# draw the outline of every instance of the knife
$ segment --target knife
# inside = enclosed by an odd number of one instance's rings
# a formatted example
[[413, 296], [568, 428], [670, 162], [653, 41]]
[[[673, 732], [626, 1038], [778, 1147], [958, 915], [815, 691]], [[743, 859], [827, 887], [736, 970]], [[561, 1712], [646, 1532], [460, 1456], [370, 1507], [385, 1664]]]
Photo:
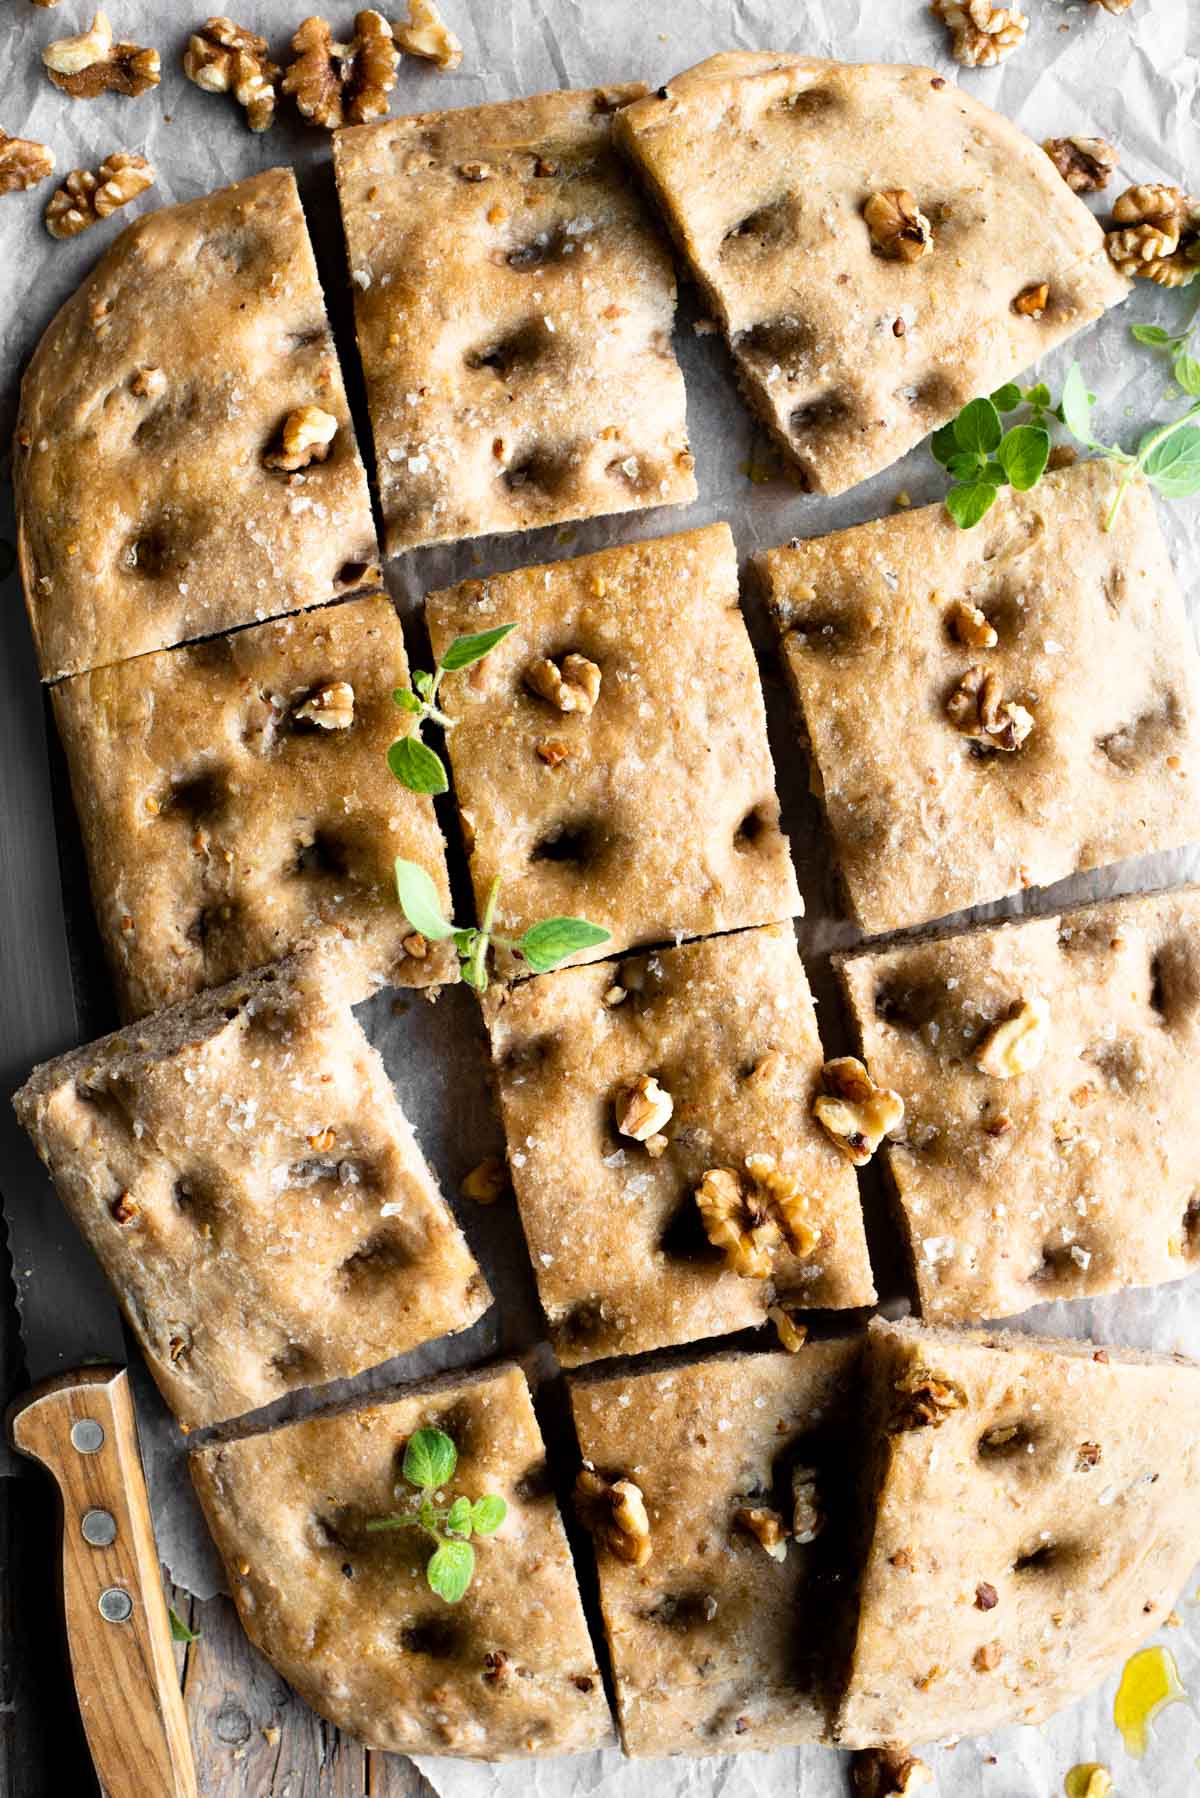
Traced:
[[[108, 1798], [197, 1798], [196, 1780], [139, 1449], [120, 1316], [113, 1296], [13, 1115], [7, 1099], [36, 1062], [76, 1044], [79, 1030], [63, 909], [47, 755], [46, 710], [16, 579], [0, 581], [0, 841], [0, 992], [4, 1027], [0, 1055], [0, 1164], [3, 1168], [3, 1213], [8, 1232], [27, 1371], [34, 1384], [7, 1407], [8, 1436], [16, 1450], [40, 1462], [55, 1476], [62, 1499], [62, 1590], [76, 1695], [98, 1778]], [[11, 530], [11, 515], [0, 522], [0, 540]]]

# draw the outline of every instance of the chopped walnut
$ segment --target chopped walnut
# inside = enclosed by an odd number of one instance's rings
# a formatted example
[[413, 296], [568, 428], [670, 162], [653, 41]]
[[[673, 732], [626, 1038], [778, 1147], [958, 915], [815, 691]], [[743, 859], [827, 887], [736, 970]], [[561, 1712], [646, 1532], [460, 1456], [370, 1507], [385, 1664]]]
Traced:
[[954, 33], [951, 49], [955, 60], [967, 67], [992, 67], [1021, 45], [1030, 22], [1017, 5], [1007, 7], [994, 5], [991, 0], [932, 0], [932, 10]]
[[965, 646], [978, 649], [994, 648], [998, 641], [998, 634], [981, 609], [965, 601], [955, 600], [947, 612], [947, 624], [952, 637]]
[[197, 86], [210, 93], [232, 92], [238, 104], [245, 110], [248, 127], [257, 133], [267, 130], [274, 121], [280, 68], [269, 58], [267, 39], [237, 25], [227, 16], [214, 16], [190, 37], [183, 59], [184, 74]]
[[55, 164], [54, 154], [48, 147], [35, 141], [11, 136], [0, 130], [0, 193], [28, 190], [53, 172]]
[[547, 767], [554, 768], [560, 766], [565, 760], [569, 759], [572, 753], [571, 746], [560, 739], [542, 739], [535, 746], [535, 751], [538, 757]]
[[1118, 164], [1118, 153], [1102, 138], [1073, 135], [1045, 140], [1042, 146], [1057, 170], [1074, 193], [1100, 191], [1105, 187]]
[[110, 90], [134, 97], [158, 85], [162, 77], [158, 50], [124, 42], [114, 43], [111, 25], [104, 11], [97, 11], [87, 33], [50, 42], [41, 53], [50, 81], [75, 98], [91, 98]]
[[423, 934], [419, 932], [411, 932], [403, 939], [402, 948], [404, 954], [415, 959], [425, 959], [428, 954], [429, 943]]
[[812, 1108], [813, 1114], [830, 1139], [855, 1166], [866, 1165], [885, 1136], [899, 1127], [904, 1117], [904, 1101], [893, 1091], [876, 1085], [862, 1062], [852, 1057], [840, 1057], [826, 1063], [821, 1073], [825, 1091], [815, 1099]]
[[461, 1188], [463, 1196], [485, 1206], [495, 1203], [507, 1190], [509, 1183], [507, 1164], [503, 1158], [492, 1156], [484, 1159], [464, 1177]]
[[1015, 751], [1028, 737], [1034, 726], [1033, 715], [1017, 702], [1002, 699], [999, 677], [976, 664], [965, 673], [946, 702], [946, 716], [958, 730], [992, 748], [1005, 751]]
[[264, 455], [263, 462], [265, 467], [286, 472], [295, 472], [313, 463], [325, 461], [338, 428], [338, 420], [316, 405], [305, 405], [290, 412], [280, 426], [279, 447]]
[[988, 1582], [981, 1582], [977, 1585], [974, 1603], [977, 1609], [986, 1612], [996, 1608], [999, 1602], [999, 1596], [996, 1588]]
[[982, 1672], [993, 1671], [999, 1665], [1002, 1658], [1002, 1649], [999, 1643], [993, 1642], [976, 1648], [973, 1658], [973, 1664], [976, 1670]]
[[615, 1117], [617, 1130], [622, 1134], [644, 1143], [649, 1139], [656, 1137], [671, 1117], [674, 1109], [672, 1096], [661, 1087], [655, 1077], [644, 1075], [620, 1090], [615, 1101]]
[[118, 1225], [126, 1226], [136, 1221], [139, 1214], [139, 1207], [129, 1191], [123, 1191], [113, 1203], [110, 1209], [111, 1216]]
[[354, 35], [348, 45], [334, 41], [329, 23], [317, 17], [306, 18], [292, 38], [294, 58], [283, 76], [282, 91], [295, 99], [299, 111], [311, 123], [332, 130], [347, 124], [363, 123], [386, 115], [399, 59], [388, 23], [378, 11], [362, 10], [355, 15]]
[[564, 713], [576, 713], [586, 717], [593, 711], [600, 692], [602, 678], [600, 668], [587, 658], [570, 652], [561, 659], [561, 665], [545, 657], [536, 658], [525, 671], [525, 683], [532, 691]]
[[397, 22], [393, 28], [395, 40], [403, 51], [410, 55], [433, 62], [440, 71], [452, 71], [462, 63], [462, 44], [444, 22], [433, 0], [409, 0], [409, 17], [407, 23]]
[[1012, 309], [1019, 315], [1037, 319], [1043, 316], [1049, 300], [1049, 284], [1043, 281], [1031, 284], [1018, 293], [1012, 303]]
[[1014, 1007], [1008, 1016], [989, 1030], [976, 1051], [976, 1067], [980, 1072], [999, 1079], [1013, 1078], [1030, 1071], [1041, 1062], [1048, 1042], [1050, 1012], [1047, 1001], [1039, 995]]
[[577, 1475], [575, 1493], [586, 1523], [600, 1541], [618, 1558], [636, 1567], [644, 1566], [653, 1555], [649, 1522], [641, 1489], [629, 1479], [607, 1480], [586, 1466]]
[[347, 681], [338, 681], [314, 690], [296, 709], [294, 716], [298, 720], [314, 724], [325, 730], [349, 729], [353, 724], [355, 697], [353, 686]]
[[926, 1764], [903, 1751], [886, 1748], [873, 1748], [856, 1752], [851, 1767], [851, 1785], [855, 1798], [911, 1798], [918, 1788], [932, 1783], [932, 1774]]
[[768, 1308], [767, 1318], [774, 1325], [781, 1347], [789, 1354], [798, 1353], [807, 1341], [808, 1329], [806, 1325], [797, 1322], [783, 1305], [774, 1305]]
[[773, 1559], [783, 1563], [787, 1554], [787, 1534], [781, 1515], [776, 1511], [766, 1506], [739, 1506], [733, 1515], [735, 1524], [753, 1536]]
[[317, 1154], [328, 1154], [336, 1144], [336, 1131], [330, 1126], [325, 1126], [319, 1131], [309, 1134], [306, 1139], [310, 1148]]
[[1102, 1456], [1102, 1449], [1098, 1443], [1091, 1441], [1086, 1441], [1079, 1446], [1076, 1454], [1075, 1471], [1085, 1472], [1089, 1471], [1101, 1462]]
[[901, 1397], [893, 1419], [893, 1428], [900, 1431], [928, 1427], [939, 1428], [951, 1413], [967, 1405], [966, 1393], [953, 1381], [919, 1365], [910, 1369], [895, 1382], [894, 1390]]
[[913, 263], [930, 251], [933, 245], [932, 229], [929, 220], [922, 214], [912, 193], [905, 189], [887, 189], [871, 195], [864, 206], [863, 215], [875, 250], [884, 257]]
[[80, 169], [71, 171], [49, 202], [45, 214], [45, 225], [51, 236], [61, 239], [73, 237], [126, 204], [153, 184], [155, 176], [152, 166], [145, 158], [135, 153], [114, 152], [95, 173]]
[[798, 1465], [792, 1469], [791, 1482], [793, 1505], [792, 1535], [799, 1544], [806, 1545], [814, 1541], [824, 1528], [825, 1518], [818, 1500], [818, 1471], [810, 1466]]
[[1176, 187], [1160, 184], [1145, 184], [1127, 189], [1114, 204], [1112, 216], [1115, 228], [1106, 234], [1106, 248], [1115, 266], [1129, 277], [1144, 277], [1166, 287], [1186, 286], [1200, 271], [1200, 201]]

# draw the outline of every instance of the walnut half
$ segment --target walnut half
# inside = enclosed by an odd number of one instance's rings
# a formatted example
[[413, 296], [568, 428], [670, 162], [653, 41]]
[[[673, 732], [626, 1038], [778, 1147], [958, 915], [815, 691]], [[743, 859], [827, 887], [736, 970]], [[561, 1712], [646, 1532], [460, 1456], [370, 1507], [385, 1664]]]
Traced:
[[806, 1218], [810, 1203], [793, 1176], [779, 1169], [773, 1155], [753, 1154], [746, 1159], [747, 1179], [731, 1168], [708, 1169], [694, 1193], [708, 1241], [724, 1251], [727, 1267], [744, 1278], [765, 1279], [771, 1274], [774, 1256], [785, 1241], [798, 1257], [810, 1254], [820, 1237]]
[[841, 1057], [827, 1062], [822, 1071], [823, 1092], [814, 1100], [812, 1111], [818, 1123], [843, 1154], [856, 1166], [866, 1165], [886, 1135], [898, 1128], [904, 1118], [904, 1101], [896, 1092], [876, 1085], [863, 1063], [852, 1057]]
[[183, 59], [184, 74], [205, 92], [218, 93], [232, 92], [238, 104], [245, 110], [248, 127], [258, 133], [272, 126], [276, 105], [276, 85], [281, 70], [269, 59], [267, 39], [239, 26], [226, 16], [214, 16], [191, 35]]
[[863, 216], [869, 230], [873, 247], [882, 256], [911, 263], [926, 255], [933, 247], [932, 229], [929, 221], [919, 209], [915, 197], [907, 189], [889, 189], [872, 194], [864, 206]]
[[1167, 288], [1188, 285], [1200, 271], [1200, 200], [1178, 188], [1163, 184], [1144, 184], [1128, 188], [1114, 204], [1112, 217], [1115, 228], [1106, 234], [1106, 245], [1111, 262], [1126, 276], [1147, 278]]
[[52, 41], [42, 52], [43, 63], [52, 82], [74, 98], [92, 98], [111, 90], [134, 98], [158, 85], [162, 79], [159, 51], [126, 42], [114, 43], [111, 25], [104, 11], [97, 11], [87, 33]]
[[650, 1560], [653, 1550], [649, 1521], [642, 1491], [633, 1481], [622, 1478], [611, 1482], [586, 1466], [577, 1474], [575, 1494], [584, 1522], [600, 1542], [619, 1559], [635, 1567], [642, 1567]]
[[536, 658], [525, 671], [525, 683], [534, 693], [564, 713], [577, 713], [582, 716], [591, 715], [599, 696], [602, 679], [601, 671], [595, 663], [576, 653], [567, 653], [559, 663], [544, 657]]
[[952, 54], [965, 67], [992, 67], [1021, 45], [1028, 27], [1028, 18], [1021, 11], [1019, 5], [997, 6], [990, 0], [932, 0], [931, 10], [953, 31]]
[[282, 90], [294, 98], [301, 114], [313, 124], [332, 130], [347, 123], [360, 124], [386, 115], [399, 57], [388, 22], [376, 10], [362, 10], [355, 15], [354, 34], [349, 44], [335, 42], [328, 22], [313, 16], [303, 22], [292, 38], [293, 60], [283, 77]]
[[1044, 140], [1042, 147], [1071, 190], [1077, 193], [1103, 190], [1118, 164], [1117, 152], [1102, 138], [1083, 136], [1068, 136]]
[[1003, 699], [999, 677], [976, 664], [964, 674], [946, 702], [946, 715], [955, 728], [990, 748], [1014, 752], [1029, 737], [1034, 725], [1033, 716], [1027, 709], [1014, 701]]
[[353, 725], [355, 696], [352, 684], [344, 680], [334, 682], [316, 689], [297, 707], [294, 715], [297, 720], [313, 724], [327, 731], [347, 729]]
[[13, 137], [0, 130], [0, 193], [28, 190], [53, 172], [55, 164], [54, 154], [48, 147], [35, 141]]
[[51, 197], [44, 216], [46, 227], [51, 236], [61, 239], [73, 237], [126, 204], [153, 184], [155, 175], [152, 165], [140, 154], [115, 151], [96, 172], [80, 169], [71, 171], [62, 186]]
[[432, 61], [439, 70], [452, 71], [461, 64], [463, 52], [461, 43], [442, 18], [433, 0], [409, 0], [409, 17], [407, 22], [397, 22], [393, 28], [395, 41], [405, 53], [424, 60]]

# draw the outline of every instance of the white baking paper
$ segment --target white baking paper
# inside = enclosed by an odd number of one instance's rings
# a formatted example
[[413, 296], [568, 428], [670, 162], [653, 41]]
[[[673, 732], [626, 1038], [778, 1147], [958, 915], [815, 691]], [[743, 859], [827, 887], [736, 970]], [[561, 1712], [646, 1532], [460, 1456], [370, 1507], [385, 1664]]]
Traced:
[[[844, 59], [928, 62], [1017, 120], [1034, 139], [1065, 132], [1101, 135], [1119, 147], [1123, 166], [1110, 194], [1133, 181], [1165, 180], [1200, 189], [1200, 9], [1193, 0], [1137, 0], [1124, 16], [1073, 0], [1026, 0], [1033, 17], [1025, 46], [995, 72], [962, 71], [946, 56], [947, 33], [918, 0], [443, 0], [466, 51], [460, 71], [446, 76], [406, 61], [393, 97], [394, 113], [476, 104], [552, 88], [641, 78], [654, 86], [719, 49], [780, 49]], [[270, 134], [251, 136], [232, 100], [200, 94], [179, 72], [191, 11], [137, 0], [110, 0], [116, 34], [161, 49], [163, 86], [137, 100], [68, 101], [40, 73], [39, 47], [90, 22], [90, 3], [67, 0], [50, 11], [9, 0], [0, 32], [2, 126], [52, 145], [60, 174], [122, 148], [144, 151], [157, 168], [157, 186], [132, 208], [69, 243], [52, 242], [40, 220], [52, 186], [0, 199], [0, 433], [8, 440], [20, 370], [49, 319], [133, 212], [193, 196], [283, 160], [296, 165], [344, 355], [350, 352], [350, 308], [325, 133], [302, 126], [288, 105]], [[783, 480], [752, 481], [746, 472], [771, 460], [738, 398], [719, 337], [695, 332], [699, 307], [685, 288], [677, 336], [702, 499], [690, 510], [651, 513], [404, 556], [389, 569], [390, 586], [408, 618], [428, 589], [477, 571], [500, 569], [723, 518], [731, 523], [743, 558], [758, 549], [887, 513], [901, 489], [917, 504], [940, 496], [945, 482], [924, 448], [839, 500], [804, 497]], [[1114, 1682], [1050, 1723], [928, 1753], [943, 1798], [1055, 1798], [1074, 1762], [1101, 1761], [1113, 1767], [1119, 1798], [1182, 1798], [1200, 1791], [1200, 1715], [1181, 1704], [1163, 1714], [1143, 1762], [1125, 1754], [1111, 1720]], [[419, 1763], [444, 1798], [681, 1798], [685, 1796], [833, 1798], [845, 1790], [846, 1758], [819, 1749], [705, 1761], [626, 1763], [615, 1753], [504, 1767], [425, 1759]], [[456, 1195], [462, 1174], [501, 1142], [486, 1086], [484, 1041], [471, 995], [458, 989], [432, 1005], [414, 995], [398, 1014], [381, 994], [361, 1014], [448, 1194]], [[857, 939], [833, 909], [829, 861], [768, 634], [751, 608], [750, 623], [764, 656], [773, 745], [808, 914], [797, 928], [830, 1049], [848, 1040], [826, 963], [829, 950]], [[1076, 356], [1099, 397], [1098, 432], [1132, 441], [1144, 424], [1177, 408], [1160, 359], [1128, 338], [1133, 319], [1174, 323], [1190, 302], [1142, 283], [1128, 303], [1048, 360], [1042, 372], [1053, 385]], [[497, 1294], [497, 1306], [467, 1334], [336, 1390], [373, 1389], [394, 1379], [530, 1347], [538, 1336], [538, 1311], [514, 1213], [504, 1206], [486, 1210], [453, 1201]], [[181, 1439], [143, 1373], [137, 1391], [160, 1549], [175, 1579], [202, 1597], [219, 1588], [221, 1575], [187, 1484]], [[1039, 1309], [1016, 1326], [1200, 1354], [1200, 1294], [1195, 1280], [1157, 1291]], [[986, 910], [1003, 915], [1194, 878], [1200, 873], [1200, 850], [1139, 862]], [[1162, 1632], [1191, 1694], [1200, 1697], [1200, 1611], [1194, 1578], [1179, 1602], [1180, 1625]], [[1200, 608], [1199, 505], [1161, 507], [1184, 587]], [[304, 10], [295, 0], [254, 0], [238, 21], [268, 34], [278, 60]], [[904, 1308], [897, 1284], [888, 1291], [887, 1238], [873, 1233], [889, 1311]], [[335, 29], [349, 36], [351, 7], [328, 12]]]

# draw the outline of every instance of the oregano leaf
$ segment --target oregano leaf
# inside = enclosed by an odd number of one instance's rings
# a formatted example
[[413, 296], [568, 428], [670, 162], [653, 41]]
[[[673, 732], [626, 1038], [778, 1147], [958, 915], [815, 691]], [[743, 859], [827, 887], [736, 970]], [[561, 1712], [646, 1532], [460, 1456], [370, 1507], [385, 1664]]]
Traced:
[[934, 432], [930, 442], [931, 452], [936, 460], [943, 465], [947, 464], [952, 456], [958, 452], [958, 445], [953, 420]]
[[439, 1489], [452, 1479], [457, 1463], [457, 1451], [453, 1440], [444, 1432], [434, 1427], [426, 1427], [418, 1430], [408, 1439], [402, 1463], [402, 1473], [405, 1480], [420, 1489]]
[[394, 777], [409, 789], [417, 793], [430, 795], [447, 792], [449, 784], [446, 770], [439, 756], [425, 744], [415, 732], [394, 741], [387, 753], [387, 764]]
[[441, 941], [452, 934], [452, 926], [442, 915], [437, 890], [429, 874], [418, 864], [397, 857], [395, 864], [395, 874], [399, 901], [405, 916], [414, 929], [430, 941]]
[[455, 638], [439, 661], [439, 667], [447, 673], [460, 671], [482, 659], [505, 637], [515, 628], [515, 624], [509, 623], [478, 633], [460, 636]]
[[1077, 363], [1072, 363], [1064, 382], [1060, 407], [1062, 421], [1075, 437], [1087, 446], [1099, 449], [1104, 447], [1093, 436], [1091, 426], [1092, 397], [1089, 393]]
[[411, 714], [420, 714], [423, 709], [421, 701], [411, 689], [395, 689], [392, 696], [394, 704], [400, 709]]
[[1143, 465], [1143, 473], [1165, 497], [1174, 499], [1188, 497], [1200, 491], [1200, 429], [1185, 426], [1166, 438], [1148, 455]]
[[959, 449], [966, 451], [975, 451], [985, 456], [990, 455], [997, 447], [1003, 434], [1003, 429], [998, 411], [990, 399], [982, 397], [970, 401], [958, 415], [954, 422], [954, 433]]
[[977, 478], [984, 465], [984, 460], [978, 453], [958, 451], [946, 463], [947, 471], [953, 480], [960, 482], [969, 482]]
[[180, 1617], [173, 1607], [168, 1607], [169, 1622], [171, 1638], [176, 1642], [192, 1644], [200, 1639], [201, 1632], [192, 1630]]
[[1163, 327], [1155, 325], [1135, 324], [1130, 329], [1132, 337], [1137, 341], [1144, 344], [1159, 346], [1166, 344], [1174, 340]]
[[426, 699], [430, 698], [432, 694], [434, 677], [428, 671], [418, 670], [412, 674], [413, 685], [421, 696]]
[[431, 1590], [446, 1602], [452, 1604], [459, 1602], [468, 1588], [474, 1572], [476, 1554], [468, 1541], [450, 1540], [440, 1544], [427, 1564], [426, 1577]]
[[1048, 386], [1044, 382], [1040, 382], [1025, 391], [1024, 398], [1029, 405], [1038, 410], [1044, 410], [1052, 406], [1052, 395]]
[[1186, 393], [1193, 397], [1200, 396], [1200, 359], [1182, 352], [1174, 360], [1172, 371], [1175, 382]]
[[516, 945], [530, 968], [539, 973], [551, 971], [571, 954], [581, 949], [597, 946], [610, 940], [610, 932], [584, 919], [569, 917], [555, 917], [531, 926]]
[[466, 1538], [471, 1534], [473, 1519], [473, 1509], [472, 1502], [464, 1496], [459, 1496], [452, 1503], [447, 1514], [445, 1526], [447, 1533]]
[[1022, 392], [1016, 383], [1009, 382], [1004, 384], [990, 395], [990, 399], [998, 412], [1005, 413], [1016, 409], [1022, 402]]
[[1036, 485], [1044, 473], [1050, 452], [1050, 437], [1044, 427], [1033, 425], [1018, 425], [1006, 433], [997, 450], [997, 459], [1011, 485], [1018, 491], [1028, 491]]
[[476, 1534], [487, 1536], [495, 1532], [503, 1521], [507, 1513], [507, 1506], [505, 1500], [497, 1494], [486, 1494], [474, 1502], [472, 1509], [472, 1520]]
[[980, 482], [951, 488], [945, 499], [946, 508], [957, 525], [964, 529], [972, 528], [988, 511], [996, 499], [998, 488], [990, 483]]

